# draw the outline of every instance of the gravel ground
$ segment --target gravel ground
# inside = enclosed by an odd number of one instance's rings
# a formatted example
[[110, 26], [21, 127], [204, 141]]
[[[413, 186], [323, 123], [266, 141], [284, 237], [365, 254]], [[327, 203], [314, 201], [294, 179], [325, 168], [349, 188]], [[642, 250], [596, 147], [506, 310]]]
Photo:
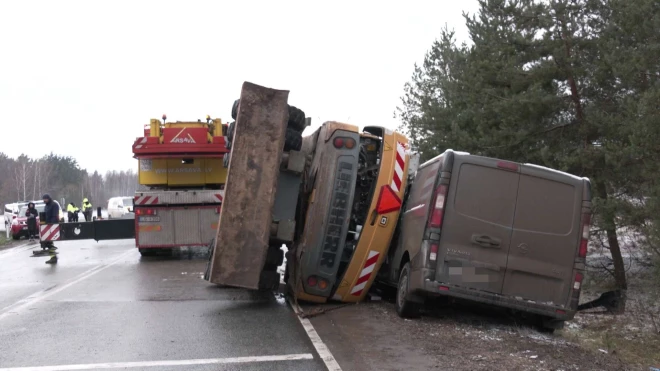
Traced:
[[[524, 319], [512, 317], [491, 309], [457, 305], [438, 307], [426, 311], [420, 319], [410, 320], [398, 318], [393, 303], [386, 301], [377, 301], [344, 307], [314, 318], [314, 325], [320, 327], [331, 348], [350, 348], [356, 353], [353, 358], [340, 363], [344, 369], [396, 370], [405, 365], [408, 370], [422, 370], [431, 368], [441, 370], [620, 370], [637, 369], [627, 365], [616, 354], [583, 346], [580, 342], [569, 340], [560, 332], [553, 334], [540, 333]], [[377, 341], [368, 336], [364, 336], [365, 332], [378, 335]]]

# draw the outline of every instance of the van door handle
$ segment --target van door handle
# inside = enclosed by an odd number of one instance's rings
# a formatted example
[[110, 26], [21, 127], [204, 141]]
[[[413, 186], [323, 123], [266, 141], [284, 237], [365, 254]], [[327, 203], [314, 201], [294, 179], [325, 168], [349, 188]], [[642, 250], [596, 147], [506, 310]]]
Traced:
[[491, 237], [486, 235], [478, 235], [474, 234], [476, 235], [472, 235], [472, 242], [481, 246], [488, 247], [492, 247], [499, 248], [501, 244], [501, 240], [496, 238]]

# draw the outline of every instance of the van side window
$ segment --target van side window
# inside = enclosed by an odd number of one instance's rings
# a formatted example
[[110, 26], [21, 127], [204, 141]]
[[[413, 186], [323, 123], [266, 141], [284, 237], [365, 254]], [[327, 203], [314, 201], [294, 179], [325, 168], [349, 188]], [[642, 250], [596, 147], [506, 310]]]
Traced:
[[513, 223], [519, 174], [494, 168], [467, 163], [463, 163], [460, 167], [454, 202], [454, 206], [457, 212], [465, 216], [511, 228]]
[[574, 186], [547, 179], [521, 174], [514, 226], [515, 229], [560, 235], [566, 235], [571, 233], [573, 228], [576, 224], [576, 198], [581, 196], [581, 191], [577, 192]]
[[4, 212], [7, 213], [12, 213], [12, 211], [10, 207], [9, 206], [5, 206]]

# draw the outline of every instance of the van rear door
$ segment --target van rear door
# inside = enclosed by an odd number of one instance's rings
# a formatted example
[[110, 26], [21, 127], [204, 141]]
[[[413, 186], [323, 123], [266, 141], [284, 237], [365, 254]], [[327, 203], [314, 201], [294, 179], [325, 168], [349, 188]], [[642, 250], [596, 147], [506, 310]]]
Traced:
[[580, 241], [580, 221], [584, 180], [568, 174], [532, 165], [521, 165], [521, 170], [511, 244], [502, 294], [543, 303], [558, 305], [566, 303], [571, 289], [573, 268]]
[[519, 178], [518, 168], [512, 169], [509, 163], [503, 163], [495, 159], [455, 153], [442, 229], [436, 274], [436, 281], [497, 293], [501, 293], [510, 245], [510, 239], [514, 217]]

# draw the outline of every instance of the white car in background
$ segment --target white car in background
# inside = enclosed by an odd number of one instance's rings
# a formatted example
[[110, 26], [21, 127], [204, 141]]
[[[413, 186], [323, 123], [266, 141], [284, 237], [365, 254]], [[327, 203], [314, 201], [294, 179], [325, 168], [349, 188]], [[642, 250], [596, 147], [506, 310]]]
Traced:
[[109, 219], [116, 218], [127, 218], [134, 217], [133, 210], [133, 197], [125, 196], [121, 197], [115, 197], [111, 198], [108, 202], [108, 206], [107, 210]]

